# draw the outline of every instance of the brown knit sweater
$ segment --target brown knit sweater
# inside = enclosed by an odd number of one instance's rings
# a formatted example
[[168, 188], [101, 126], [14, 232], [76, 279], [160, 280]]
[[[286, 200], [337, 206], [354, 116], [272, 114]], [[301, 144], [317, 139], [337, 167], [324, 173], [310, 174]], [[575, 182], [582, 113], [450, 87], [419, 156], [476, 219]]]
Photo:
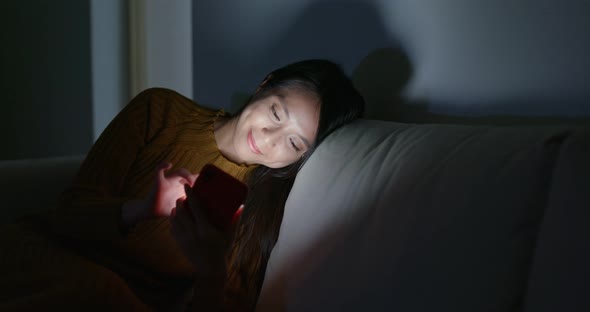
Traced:
[[108, 126], [89, 152], [73, 184], [63, 193], [58, 207], [33, 219], [3, 227], [0, 231], [0, 311], [22, 310], [27, 312], [61, 308], [66, 311], [119, 311], [172, 310], [172, 304], [180, 302], [192, 285], [193, 268], [171, 236], [169, 220], [163, 218], [140, 222], [128, 233], [120, 232], [121, 206], [126, 200], [146, 197], [154, 183], [156, 166], [163, 161], [171, 162], [174, 166], [171, 170], [186, 168], [193, 173], [198, 172], [206, 163], [212, 163], [243, 181], [254, 167], [235, 164], [224, 157], [217, 147], [213, 132], [213, 123], [223, 112], [202, 107], [173, 91], [164, 89], [149, 89], [136, 96]]

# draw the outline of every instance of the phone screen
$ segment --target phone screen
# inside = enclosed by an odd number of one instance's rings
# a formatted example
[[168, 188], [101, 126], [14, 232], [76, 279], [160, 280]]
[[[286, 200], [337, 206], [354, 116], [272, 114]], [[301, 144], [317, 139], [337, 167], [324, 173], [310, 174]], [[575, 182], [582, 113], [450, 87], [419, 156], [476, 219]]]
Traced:
[[240, 205], [242, 205], [246, 199], [248, 189], [246, 185], [240, 181], [214, 165], [206, 164], [203, 168], [194, 184], [193, 189], [194, 194], [210, 222], [220, 229], [227, 229], [232, 223], [236, 212]]

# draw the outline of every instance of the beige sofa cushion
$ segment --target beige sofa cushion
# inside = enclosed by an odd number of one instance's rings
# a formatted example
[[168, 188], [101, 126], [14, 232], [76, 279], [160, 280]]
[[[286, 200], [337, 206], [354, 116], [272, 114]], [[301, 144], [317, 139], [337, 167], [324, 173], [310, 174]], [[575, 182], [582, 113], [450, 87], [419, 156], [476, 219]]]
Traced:
[[524, 292], [538, 225], [542, 217], [554, 162], [565, 133], [559, 128], [503, 128], [433, 125], [412, 125], [365, 120], [360, 120], [332, 134], [318, 149], [300, 172], [287, 203], [279, 239], [270, 259], [258, 307], [259, 311], [502, 311], [518, 307]]

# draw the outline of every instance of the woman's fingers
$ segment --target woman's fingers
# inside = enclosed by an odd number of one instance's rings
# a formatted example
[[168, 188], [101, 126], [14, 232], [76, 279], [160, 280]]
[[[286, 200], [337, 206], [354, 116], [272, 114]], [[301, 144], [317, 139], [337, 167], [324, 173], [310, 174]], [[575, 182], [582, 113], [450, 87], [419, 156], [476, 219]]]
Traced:
[[189, 178], [190, 186], [193, 187], [195, 182], [196, 182], [196, 178], [197, 179], [199, 175], [198, 173], [196, 174], [191, 174]]
[[233, 216], [231, 221], [231, 225], [235, 227], [238, 223], [240, 219], [243, 212], [245, 206], [242, 204], [236, 211]]
[[233, 216], [230, 225], [225, 233], [228, 238], [232, 238], [234, 235], [239, 225], [242, 214], [244, 210], [245, 206], [242, 204], [236, 211]]
[[172, 168], [172, 163], [168, 162], [161, 162], [156, 168], [156, 170], [159, 176], [163, 178], [165, 178], [165, 171], [166, 171]]
[[185, 168], [180, 168], [170, 176], [176, 176], [180, 177], [184, 179], [183, 183], [188, 184], [192, 187], [198, 176], [198, 174], [193, 174], [188, 170]]
[[171, 173], [165, 173], [172, 168], [172, 164], [164, 162], [160, 164], [157, 168], [157, 176], [159, 183], [165, 183], [165, 181], [171, 182], [176, 181], [180, 182], [182, 184], [187, 184], [193, 186], [199, 174], [192, 174], [187, 168], [182, 168], [178, 169]]

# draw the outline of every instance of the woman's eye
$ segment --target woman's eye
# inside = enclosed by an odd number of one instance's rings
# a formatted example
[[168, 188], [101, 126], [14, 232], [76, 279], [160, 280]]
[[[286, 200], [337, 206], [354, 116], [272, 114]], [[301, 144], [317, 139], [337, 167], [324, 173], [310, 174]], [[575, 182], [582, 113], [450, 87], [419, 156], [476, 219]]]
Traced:
[[280, 121], [280, 117], [279, 117], [274, 104], [271, 107], [272, 114], [273, 114], [277, 121]]
[[293, 139], [290, 139], [290, 142], [293, 147], [295, 150], [295, 151], [299, 152], [301, 150], [295, 143]]

